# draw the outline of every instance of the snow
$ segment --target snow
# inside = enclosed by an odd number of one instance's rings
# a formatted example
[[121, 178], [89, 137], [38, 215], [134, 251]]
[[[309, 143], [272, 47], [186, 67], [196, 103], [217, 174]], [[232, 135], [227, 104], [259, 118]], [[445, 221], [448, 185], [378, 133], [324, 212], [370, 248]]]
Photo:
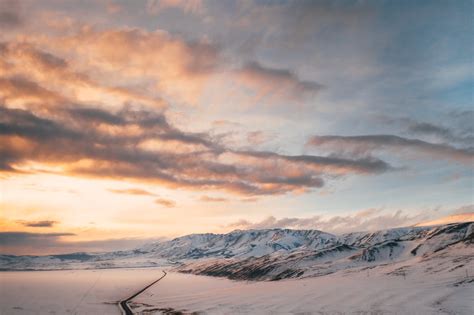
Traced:
[[[135, 311], [151, 311], [147, 314], [160, 314], [163, 309], [211, 314], [360, 314], [473, 314], [474, 279], [466, 277], [464, 267], [451, 272], [441, 271], [426, 276], [420, 265], [404, 275], [400, 270], [405, 265], [401, 265], [379, 266], [368, 269], [363, 268], [339, 272], [321, 277], [275, 281], [234, 281], [227, 279], [178, 273], [168, 271], [167, 276], [132, 301], [131, 305]], [[1, 272], [0, 314], [120, 314], [117, 302], [143, 287], [162, 274], [159, 268], [139, 269], [75, 270], [16, 272]]]
[[16, 271], [0, 272], [0, 314], [4, 315], [13, 314], [121, 314], [117, 305], [118, 300], [128, 297], [133, 292], [137, 291], [162, 274], [160, 269], [149, 268], [147, 269], [117, 269], [83, 270], [33, 271]]
[[472, 314], [474, 310], [472, 298], [474, 294], [474, 286], [472, 282], [457, 286], [453, 285], [465, 278], [464, 271], [459, 270], [456, 274], [425, 277], [421, 274], [411, 274], [405, 277], [387, 273], [392, 270], [393, 266], [389, 268], [382, 267], [354, 272], [341, 272], [321, 277], [293, 280], [248, 282], [169, 272], [164, 279], [134, 300], [132, 305], [136, 311], [155, 310], [172, 309], [178, 311], [211, 314], [368, 314], [434, 314], [438, 313], [459, 314]]
[[[306, 248], [298, 248], [288, 252], [282, 251], [276, 251], [268, 255], [244, 258], [240, 257], [224, 258], [216, 257], [193, 260], [182, 260], [178, 270], [187, 273], [215, 276], [224, 276], [232, 279], [249, 280], [277, 280], [287, 278], [318, 276], [360, 267], [368, 267], [405, 262], [410, 265], [425, 264], [430, 261], [439, 261], [439, 265], [449, 265], [470, 264], [474, 261], [473, 232], [473, 223], [462, 223], [437, 227], [423, 228], [410, 228], [396, 229], [371, 233], [359, 233], [342, 238], [332, 246], [314, 250]], [[343, 244], [341, 240], [348, 242]]]
[[[330, 314], [356, 313], [369, 314], [473, 314], [474, 278], [474, 224], [469, 222], [439, 226], [400, 228], [374, 232], [364, 232], [335, 236], [315, 230], [284, 230], [280, 229], [237, 231], [226, 234], [200, 234], [184, 236], [167, 242], [151, 244], [136, 250], [89, 254], [83, 253], [47, 256], [18, 256], [0, 255], [0, 269], [47, 269], [51, 271], [0, 271], [0, 314], [119, 314], [117, 302], [131, 295], [162, 275], [161, 269], [166, 269], [169, 275], [130, 302], [136, 311], [159, 314], [172, 311], [201, 312], [212, 314], [256, 313], [261, 314], [315, 313]], [[232, 281], [223, 276], [236, 279], [253, 281]]]
[[[161, 314], [165, 310], [196, 312], [208, 314], [414, 314], [473, 314], [474, 278], [473, 252], [470, 245], [461, 242], [427, 256], [414, 257], [397, 261], [354, 264], [326, 275], [276, 281], [235, 281], [223, 278], [177, 273], [168, 268], [166, 277], [134, 299], [130, 304], [135, 311], [151, 314]], [[9, 271], [0, 273], [0, 314], [119, 314], [118, 301], [131, 295], [162, 275], [161, 268], [127, 269], [69, 270], [47, 271]]]
[[[363, 260], [397, 259], [397, 256], [409, 255], [416, 246], [420, 245], [416, 252], [422, 254], [440, 249], [458, 241], [471, 237], [474, 223], [460, 223], [445, 226], [413, 227], [398, 228], [373, 232], [358, 232], [337, 236], [315, 230], [264, 229], [243, 231], [239, 230], [226, 234], [194, 234], [181, 237], [168, 241], [149, 244], [134, 250], [105, 253], [75, 253], [64, 255], [40, 256], [20, 256], [0, 255], [0, 270], [40, 270], [63, 269], [85, 269], [129, 267], [148, 267], [170, 265], [182, 262], [199, 261], [210, 259], [235, 259], [232, 261], [249, 261], [255, 258], [270, 258], [274, 261], [278, 260], [280, 265], [285, 263], [286, 258], [294, 261], [293, 256], [308, 256], [303, 260], [314, 259], [321, 259], [323, 254], [331, 260], [331, 250], [336, 248], [343, 249], [339, 255], [342, 259], [350, 254], [357, 255]], [[354, 250], [359, 253], [350, 252]]]

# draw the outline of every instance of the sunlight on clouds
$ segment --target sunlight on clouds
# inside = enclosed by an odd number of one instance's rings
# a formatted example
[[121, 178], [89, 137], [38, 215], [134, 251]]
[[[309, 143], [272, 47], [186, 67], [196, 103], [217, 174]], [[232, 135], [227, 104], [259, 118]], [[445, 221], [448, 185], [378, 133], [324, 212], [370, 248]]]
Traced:
[[[0, 136], [1, 229], [31, 233], [23, 237], [41, 238], [40, 231], [48, 231], [50, 245], [120, 238], [141, 239], [162, 236], [170, 237], [193, 232], [226, 232], [233, 227], [290, 226], [339, 230], [409, 224], [425, 212], [433, 220], [439, 205], [446, 212], [455, 205], [472, 203], [471, 181], [473, 156], [472, 107], [468, 100], [471, 77], [467, 69], [472, 52], [468, 39], [466, 5], [407, 3], [394, 7], [366, 2], [333, 3], [324, 1], [211, 3], [203, 0], [177, 0], [130, 2], [61, 2], [47, 1], [23, 1], [0, 8]], [[387, 212], [380, 210], [386, 203], [391, 205]], [[415, 209], [416, 214], [406, 214], [407, 209]]]

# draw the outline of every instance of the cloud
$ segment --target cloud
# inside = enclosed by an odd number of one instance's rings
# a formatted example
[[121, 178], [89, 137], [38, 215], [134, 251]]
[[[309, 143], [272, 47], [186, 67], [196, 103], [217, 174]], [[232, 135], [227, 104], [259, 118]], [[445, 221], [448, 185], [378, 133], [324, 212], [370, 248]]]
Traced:
[[63, 237], [73, 236], [76, 234], [70, 233], [40, 233], [18, 232], [0, 232], [0, 252], [6, 254], [11, 253], [15, 253], [24, 254], [36, 251], [37, 253], [39, 248], [47, 248], [56, 247]]
[[199, 198], [200, 201], [207, 202], [227, 202], [228, 200], [229, 199], [218, 197], [213, 197], [205, 195]]
[[427, 142], [422, 140], [405, 138], [393, 135], [374, 135], [352, 136], [338, 136], [331, 135], [327, 136], [314, 136], [310, 138], [307, 144], [316, 147], [329, 147], [336, 150], [348, 151], [360, 154], [366, 154], [376, 150], [389, 150], [391, 153], [398, 154], [405, 151], [412, 152], [416, 154], [423, 154], [428, 156], [457, 162], [469, 165], [473, 163], [474, 153], [473, 148], [458, 148], [445, 144], [439, 144]]
[[167, 106], [166, 102], [156, 95], [148, 95], [142, 92], [138, 92], [134, 89], [103, 82], [102, 78], [95, 79], [82, 71], [89, 72], [90, 68], [80, 69], [76, 64], [77, 60], [70, 58], [67, 62], [66, 57], [59, 56], [43, 49], [38, 48], [37, 44], [25, 41], [19, 42], [12, 41], [0, 43], [0, 53], [4, 62], [0, 67], [0, 72], [2, 76], [0, 96], [7, 105], [27, 107], [34, 105], [39, 107], [50, 106], [61, 106], [67, 102], [74, 102], [93, 101], [102, 103], [107, 102], [116, 102], [123, 104], [130, 102], [137, 102], [158, 108], [162, 108]]
[[471, 130], [470, 132], [464, 132], [464, 134], [458, 134], [450, 128], [445, 127], [425, 122], [411, 121], [408, 126], [408, 132], [419, 135], [423, 135], [434, 136], [444, 141], [451, 143], [455, 143], [469, 146], [474, 147], [474, 137]]
[[262, 131], [253, 131], [247, 133], [247, 141], [252, 145], [259, 145], [267, 141], [268, 141], [269, 137]]
[[414, 122], [409, 125], [409, 131], [416, 134], [432, 134], [440, 136], [446, 138], [448, 138], [452, 136], [452, 134], [449, 129], [442, 127], [434, 125], [434, 124], [422, 122]]
[[382, 209], [366, 209], [350, 215], [325, 217], [321, 216], [317, 216], [306, 218], [301, 218], [289, 217], [278, 219], [272, 216], [266, 218], [259, 222], [252, 222], [242, 219], [227, 225], [228, 228], [237, 229], [258, 229], [281, 228], [304, 229], [316, 229], [326, 232], [338, 234], [351, 232], [372, 231], [404, 226], [410, 226], [427, 219], [433, 217], [433, 211], [429, 213], [426, 211], [409, 215], [401, 210], [389, 213]]
[[128, 189], [109, 189], [109, 191], [114, 193], [121, 194], [135, 195], [152, 196], [156, 196], [156, 194], [150, 192], [142, 189], [135, 188], [132, 188]]
[[[13, 40], [3, 44], [4, 50], [2, 55], [8, 66], [3, 69], [3, 74], [11, 77], [20, 76], [45, 87], [48, 91], [57, 93], [79, 102], [92, 101], [110, 104], [112, 100], [121, 104], [139, 102], [164, 109], [169, 103], [198, 105], [212, 82], [233, 81], [232, 91], [240, 98], [254, 101], [264, 99], [269, 103], [286, 100], [299, 102], [317, 94], [323, 87], [320, 83], [302, 79], [291, 69], [265, 66], [255, 61], [249, 61], [239, 68], [234, 67], [234, 61], [225, 56], [218, 45], [208, 40], [189, 40], [162, 30], [148, 31], [137, 28], [121, 28], [102, 30], [89, 26], [84, 26], [61, 35], [40, 36], [34, 33], [25, 37], [21, 42]], [[215, 91], [215, 96], [221, 95]]]
[[182, 9], [184, 12], [191, 13], [195, 14], [202, 13], [204, 9], [204, 5], [202, 0], [148, 0], [146, 8], [148, 13], [155, 15], [164, 10], [172, 8]]
[[135, 238], [123, 238], [87, 241], [76, 241], [72, 238], [76, 235], [72, 233], [35, 233], [15, 231], [13, 232], [0, 232], [0, 254], [27, 255], [36, 255], [59, 254], [78, 252], [95, 252], [132, 249], [151, 242], [162, 240], [162, 238], [145, 239]]
[[58, 103], [64, 100], [61, 96], [54, 92], [40, 86], [36, 83], [24, 77], [18, 76], [12, 76], [14, 77], [0, 78], [0, 96], [6, 104], [16, 104], [21, 100], [22, 103], [38, 103], [49, 104]]
[[392, 118], [381, 115], [380, 120], [384, 123], [398, 125], [403, 128], [405, 133], [412, 135], [419, 136], [430, 141], [445, 143], [467, 147], [474, 147], [474, 131], [470, 123], [473, 117], [473, 111], [462, 111], [460, 112], [452, 112], [445, 116], [442, 123], [436, 123], [421, 121], [407, 117], [397, 118]]
[[471, 205], [465, 205], [457, 208], [451, 211], [453, 212], [450, 213], [455, 214], [461, 214], [470, 213], [474, 213], [474, 204], [469, 204]]
[[301, 100], [309, 96], [313, 96], [323, 88], [323, 85], [315, 82], [302, 80], [294, 73], [287, 69], [278, 69], [264, 66], [255, 61], [246, 63], [242, 68], [235, 71], [236, 79], [245, 87], [251, 90], [255, 94], [257, 98], [272, 98], [276, 99], [281, 98], [297, 100]]
[[338, 174], [355, 173], [380, 173], [392, 170], [392, 168], [388, 163], [374, 158], [369, 158], [351, 159], [328, 156], [300, 155], [286, 155], [265, 151], [235, 151], [235, 153], [247, 158], [266, 159], [273, 159], [279, 161], [284, 164], [288, 164], [285, 166], [290, 168], [292, 163], [304, 165], [316, 171]]
[[24, 226], [29, 227], [48, 227], [46, 228], [52, 227], [58, 223], [57, 221], [49, 220], [43, 220], [39, 221], [17, 221]]
[[[221, 65], [220, 51], [218, 47], [206, 41], [189, 41], [160, 30], [151, 32], [136, 28], [97, 30], [93, 28], [86, 28], [77, 31], [73, 34], [58, 38], [50, 37], [45, 40], [33, 36], [30, 41], [47, 48], [55, 53], [67, 57], [72, 66], [88, 74], [93, 73], [95, 82], [102, 81], [115, 82], [116, 87], [132, 83], [135, 87], [140, 86], [141, 94], [151, 97], [158, 95], [165, 99], [192, 104], [196, 104], [202, 93], [208, 80]], [[121, 76], [116, 76], [117, 72], [121, 72]], [[159, 93], [149, 93], [155, 90]]]
[[155, 203], [166, 207], [171, 208], [176, 206], [176, 202], [175, 202], [172, 200], [161, 198], [159, 198], [155, 200]]
[[0, 3], [0, 26], [4, 29], [11, 29], [16, 28], [22, 25], [23, 21], [20, 14], [21, 10], [20, 1], [10, 0], [5, 0]]
[[54, 165], [61, 174], [128, 179], [144, 182], [151, 182], [173, 188], [204, 189], [220, 189], [243, 195], [264, 195], [306, 191], [323, 186], [326, 179], [352, 174], [375, 174], [392, 170], [389, 164], [373, 158], [352, 159], [307, 155], [284, 155], [272, 152], [240, 150], [231, 149], [208, 134], [184, 132], [170, 124], [163, 114], [131, 107], [123, 108], [115, 112], [76, 105], [64, 105], [60, 110], [50, 111], [41, 110], [41, 115], [31, 110], [13, 109], [0, 106], [0, 136], [4, 145], [0, 148], [1, 164], [6, 171], [28, 171], [28, 163], [33, 162]]

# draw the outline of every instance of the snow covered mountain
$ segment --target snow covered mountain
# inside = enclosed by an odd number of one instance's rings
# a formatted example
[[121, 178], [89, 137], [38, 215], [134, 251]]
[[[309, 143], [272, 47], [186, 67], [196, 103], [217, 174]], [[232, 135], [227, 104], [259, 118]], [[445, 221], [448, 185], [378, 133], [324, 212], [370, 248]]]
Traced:
[[[166, 266], [183, 272], [216, 276], [223, 276], [235, 279], [276, 280], [292, 277], [309, 277], [332, 273], [342, 270], [352, 270], [359, 268], [372, 268], [377, 265], [398, 264], [406, 264], [405, 268], [414, 264], [435, 264], [434, 270], [444, 265], [450, 268], [457, 265], [468, 265], [474, 263], [474, 222], [467, 222], [436, 226], [398, 228], [380, 231], [351, 233], [338, 236], [314, 230], [265, 229], [261, 230], [237, 230], [227, 234], [194, 234], [176, 238], [168, 241], [152, 243], [134, 250], [103, 253], [79, 253], [63, 255], [37, 256], [22, 256], [0, 255], [0, 270], [95, 268], [137, 267]], [[435, 260], [441, 257], [442, 261]]]
[[234, 257], [239, 258], [258, 257], [280, 251], [287, 252], [300, 248], [311, 249], [321, 249], [329, 246], [337, 241], [337, 237], [333, 235], [316, 230], [263, 229], [265, 230], [238, 230], [225, 234], [193, 234], [177, 238], [167, 242], [157, 243], [146, 246], [143, 250], [150, 252], [162, 257], [177, 259], [194, 259], [207, 257], [216, 258], [227, 258]]
[[435, 227], [417, 227], [393, 229], [371, 233], [355, 233], [347, 234], [331, 239], [327, 246], [320, 248], [312, 248], [300, 247], [287, 252], [279, 251], [257, 257], [221, 259], [203, 259], [196, 261], [188, 261], [178, 269], [183, 272], [216, 276], [223, 276], [235, 279], [276, 280], [292, 277], [308, 277], [328, 274], [343, 270], [351, 270], [359, 268], [373, 268], [379, 265], [406, 263], [407, 266], [421, 263], [425, 264], [436, 257], [442, 257], [444, 261], [438, 261], [438, 267], [443, 264], [447, 266], [468, 265], [474, 263], [474, 223], [468, 222]]

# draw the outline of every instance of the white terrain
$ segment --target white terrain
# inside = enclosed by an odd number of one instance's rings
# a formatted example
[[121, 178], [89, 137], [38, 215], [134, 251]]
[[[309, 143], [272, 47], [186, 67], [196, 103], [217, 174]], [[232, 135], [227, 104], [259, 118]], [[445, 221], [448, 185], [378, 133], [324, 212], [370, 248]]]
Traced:
[[134, 250], [105, 253], [82, 253], [46, 256], [0, 256], [1, 280], [0, 314], [120, 314], [118, 303], [163, 275], [162, 270], [168, 272], [164, 278], [128, 302], [131, 310], [139, 314], [399, 314], [474, 314], [474, 222], [464, 222], [432, 226], [421, 226], [391, 229], [383, 231], [350, 233], [338, 236], [315, 230], [299, 230], [277, 229], [237, 231], [226, 234], [194, 234], [167, 241], [150, 244]]

